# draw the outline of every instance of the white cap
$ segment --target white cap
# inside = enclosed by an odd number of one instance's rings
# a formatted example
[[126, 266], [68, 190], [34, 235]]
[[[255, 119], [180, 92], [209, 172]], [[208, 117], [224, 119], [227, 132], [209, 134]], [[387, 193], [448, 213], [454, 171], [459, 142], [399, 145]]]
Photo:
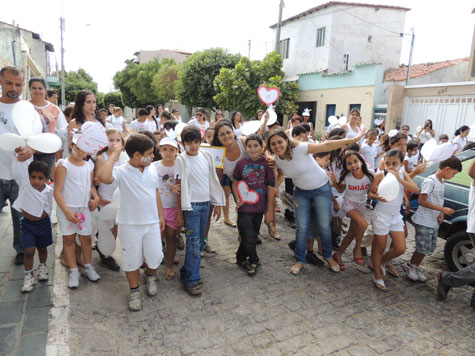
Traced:
[[166, 145], [170, 145], [178, 149], [178, 145], [175, 139], [174, 139], [170, 137], [165, 137], [160, 140], [159, 146]]

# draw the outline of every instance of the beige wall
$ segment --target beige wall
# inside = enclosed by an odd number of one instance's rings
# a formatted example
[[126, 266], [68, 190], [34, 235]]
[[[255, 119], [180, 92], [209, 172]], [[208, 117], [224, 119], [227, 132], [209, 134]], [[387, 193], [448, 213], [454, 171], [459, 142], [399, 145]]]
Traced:
[[371, 127], [373, 112], [374, 93], [375, 87], [373, 86], [365, 86], [361, 87], [354, 87], [331, 89], [300, 91], [299, 102], [317, 101], [316, 126], [316, 132], [324, 132], [326, 117], [326, 105], [336, 104], [336, 114], [339, 115], [343, 112], [343, 115], [348, 117], [350, 104], [361, 104], [361, 114], [363, 121], [364, 127]]
[[404, 94], [404, 96], [412, 97], [429, 96], [439, 96], [462, 95], [473, 95], [475, 92], [475, 83], [467, 85], [444, 85], [433, 87], [421, 87], [423, 88], [406, 87]]
[[385, 131], [388, 132], [396, 127], [397, 120], [402, 117], [404, 104], [404, 86], [398, 85], [391, 85], [389, 91], [389, 97], [385, 127]]

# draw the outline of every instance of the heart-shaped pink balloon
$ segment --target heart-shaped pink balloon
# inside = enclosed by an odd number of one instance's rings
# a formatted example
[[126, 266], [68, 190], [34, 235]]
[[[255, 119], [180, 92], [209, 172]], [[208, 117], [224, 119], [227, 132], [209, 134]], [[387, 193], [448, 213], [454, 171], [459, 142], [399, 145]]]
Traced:
[[238, 193], [242, 202], [250, 204], [254, 204], [258, 202], [260, 197], [258, 192], [253, 190], [250, 190], [248, 184], [244, 181], [240, 181], [237, 183]]
[[261, 100], [268, 106], [272, 104], [277, 101], [280, 95], [280, 91], [278, 88], [274, 87], [268, 88], [265, 86], [260, 86], [258, 89], [258, 95]]

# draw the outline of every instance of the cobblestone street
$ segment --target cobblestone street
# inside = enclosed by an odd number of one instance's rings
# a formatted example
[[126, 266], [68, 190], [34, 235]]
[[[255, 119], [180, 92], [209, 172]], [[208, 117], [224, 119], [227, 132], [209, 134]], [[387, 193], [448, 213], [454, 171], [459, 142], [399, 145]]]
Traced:
[[[411, 226], [407, 253], [395, 263], [402, 274], [398, 279], [388, 276], [386, 280], [390, 291], [384, 294], [373, 287], [369, 270], [350, 261], [351, 245], [345, 256], [346, 271], [335, 274], [328, 269], [307, 265], [299, 276], [293, 276], [288, 272], [295, 259], [286, 244], [296, 233], [283, 221], [282, 214], [278, 214], [279, 230], [282, 236], [282, 241], [272, 240], [262, 228], [263, 244], [257, 248], [262, 264], [256, 276], [252, 279], [236, 266], [234, 252], [237, 247], [237, 230], [227, 226], [221, 222], [212, 224], [210, 243], [218, 250], [216, 255], [206, 254], [202, 261], [203, 296], [196, 298], [190, 297], [181, 286], [178, 275], [170, 282], [164, 280], [164, 265], [159, 268], [159, 294], [153, 298], [146, 297], [143, 286], [143, 310], [136, 313], [128, 312], [126, 303], [129, 289], [123, 272], [114, 273], [99, 266], [98, 257], [94, 254], [94, 262], [102, 278], [96, 285], [82, 278], [80, 288], [71, 291], [66, 288], [66, 269], [56, 267], [47, 352], [51, 355], [290, 355], [473, 355], [475, 344], [475, 312], [468, 306], [472, 288], [452, 290], [446, 303], [437, 301], [435, 295], [436, 271], [446, 268], [443, 258], [443, 240], [439, 240], [439, 246], [435, 254], [427, 259], [423, 266], [429, 279], [426, 284], [412, 283], [406, 279], [400, 265], [413, 251], [413, 230]], [[184, 251], [179, 251], [180, 262], [184, 261]], [[120, 260], [120, 252], [117, 248], [115, 255]]]

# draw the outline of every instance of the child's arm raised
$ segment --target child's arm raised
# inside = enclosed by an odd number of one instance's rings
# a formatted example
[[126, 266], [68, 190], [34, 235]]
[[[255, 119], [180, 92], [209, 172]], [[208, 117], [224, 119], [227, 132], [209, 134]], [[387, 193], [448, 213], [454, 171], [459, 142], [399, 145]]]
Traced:
[[309, 143], [307, 147], [307, 153], [312, 154], [322, 152], [328, 152], [336, 150], [345, 146], [351, 144], [359, 142], [364, 135], [366, 131], [365, 129], [362, 129], [359, 134], [355, 137], [350, 139], [344, 139], [338, 140], [326, 141], [322, 143]]
[[113, 144], [112, 148], [112, 152], [108, 160], [98, 169], [97, 176], [98, 180], [103, 183], [110, 184], [115, 180], [112, 174], [115, 162], [119, 159], [120, 154], [123, 148], [122, 149], [122, 145]]
[[412, 193], [417, 194], [419, 193], [419, 188], [417, 185], [405, 171], [401, 173], [403, 173], [404, 178], [401, 178], [397, 171], [391, 170], [387, 171], [395, 175], [396, 179], [407, 189]]
[[54, 197], [57, 204], [64, 214], [66, 216], [67, 220], [75, 224], [79, 224], [80, 221], [71, 210], [67, 207], [62, 193], [64, 185], [66, 174], [66, 168], [63, 167], [61, 163], [56, 168], [55, 176], [54, 193]]

